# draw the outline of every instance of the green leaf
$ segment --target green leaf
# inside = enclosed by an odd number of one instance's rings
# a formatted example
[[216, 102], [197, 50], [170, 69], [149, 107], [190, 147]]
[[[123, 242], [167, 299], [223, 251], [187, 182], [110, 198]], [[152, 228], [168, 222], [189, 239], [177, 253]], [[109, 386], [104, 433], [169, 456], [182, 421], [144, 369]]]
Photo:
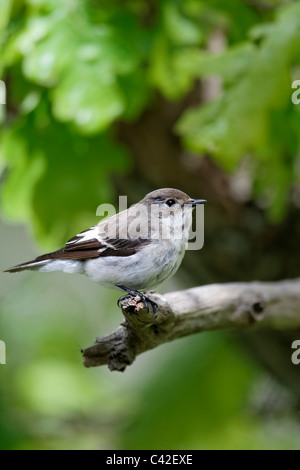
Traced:
[[150, 69], [149, 73], [151, 82], [168, 98], [172, 100], [177, 99], [184, 95], [190, 88], [195, 77], [194, 74], [188, 73], [190, 69], [181, 69], [181, 61], [189, 52], [191, 47], [199, 46], [203, 41], [203, 35], [201, 23], [190, 18], [187, 15], [179, 2], [164, 1], [161, 5], [159, 20], [157, 28], [153, 40], [153, 45], [151, 54]]
[[62, 80], [52, 93], [53, 107], [53, 111], [58, 120], [65, 122], [71, 121], [75, 124], [79, 131], [85, 134], [93, 134], [103, 130], [117, 118], [121, 115], [125, 107], [123, 96], [113, 76], [109, 77], [101, 67], [92, 64], [83, 69], [79, 67], [78, 69], [74, 68], [72, 73]]
[[[10, 46], [12, 55], [21, 54], [23, 58], [23, 71], [27, 79], [39, 85], [52, 89], [53, 109], [55, 116], [63, 122], [73, 122], [80, 132], [87, 134], [92, 134], [100, 132], [106, 128], [125, 111], [125, 99], [117, 79], [124, 77], [123, 83], [130, 83], [130, 77], [127, 81], [125, 77], [137, 69], [142, 58], [142, 50], [133, 48], [126, 38], [124, 34], [132, 24], [128, 21], [128, 17], [121, 16], [122, 24], [121, 30], [114, 24], [89, 25], [87, 11], [83, 11], [81, 16], [79, 6], [72, 12], [62, 5], [47, 15], [42, 15], [38, 7], [35, 15], [29, 18], [24, 29]], [[145, 99], [140, 97], [128, 112], [130, 116], [137, 112], [133, 108], [145, 104]], [[131, 35], [137, 43], [138, 28], [132, 27]]]
[[13, 4], [13, 0], [1, 0], [0, 7], [0, 35], [7, 26], [10, 18]]

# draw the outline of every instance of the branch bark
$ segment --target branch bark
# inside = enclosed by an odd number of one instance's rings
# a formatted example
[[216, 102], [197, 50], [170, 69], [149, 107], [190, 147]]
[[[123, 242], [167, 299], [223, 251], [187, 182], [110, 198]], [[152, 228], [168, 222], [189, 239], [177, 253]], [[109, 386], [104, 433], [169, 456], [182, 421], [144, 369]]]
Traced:
[[124, 371], [127, 366], [133, 363], [136, 356], [159, 345], [188, 335], [205, 331], [218, 330], [239, 330], [251, 327], [270, 327], [276, 329], [288, 329], [300, 327], [300, 277], [299, 279], [274, 282], [260, 282], [217, 284], [198, 287], [182, 291], [171, 292], [162, 296], [158, 294], [152, 294], [148, 296], [158, 304], [158, 314], [156, 318], [152, 311], [147, 311], [139, 296], [126, 299], [122, 302], [122, 310], [125, 320], [118, 329], [102, 338], [98, 338], [94, 345], [82, 351], [85, 367], [93, 367], [107, 364], [110, 370]]

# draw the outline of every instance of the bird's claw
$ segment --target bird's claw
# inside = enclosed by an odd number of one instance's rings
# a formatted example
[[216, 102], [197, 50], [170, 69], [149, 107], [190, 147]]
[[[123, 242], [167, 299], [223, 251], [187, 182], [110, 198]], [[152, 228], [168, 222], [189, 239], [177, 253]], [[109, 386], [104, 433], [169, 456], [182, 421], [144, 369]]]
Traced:
[[121, 307], [121, 302], [127, 298], [131, 298], [132, 296], [129, 294], [127, 294], [122, 296], [118, 299], [117, 304], [117, 305], [120, 309]]

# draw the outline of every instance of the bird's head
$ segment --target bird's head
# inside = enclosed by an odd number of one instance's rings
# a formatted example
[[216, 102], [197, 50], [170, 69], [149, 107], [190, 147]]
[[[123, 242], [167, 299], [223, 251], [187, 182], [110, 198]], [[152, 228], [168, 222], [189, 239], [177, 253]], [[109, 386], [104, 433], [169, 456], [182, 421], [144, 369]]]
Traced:
[[168, 217], [171, 213], [175, 215], [182, 213], [183, 209], [193, 208], [199, 204], [203, 204], [207, 201], [203, 199], [193, 199], [185, 193], [177, 189], [171, 188], [162, 188], [149, 193], [139, 203], [142, 204], [153, 207], [153, 210], [160, 212], [162, 217]]
[[[192, 223], [192, 210], [196, 205], [205, 203], [205, 199], [193, 199], [185, 193], [179, 190], [172, 188], [162, 188], [154, 191], [148, 194], [137, 204], [133, 207], [140, 211], [146, 210], [150, 231], [155, 237], [159, 233], [164, 232], [168, 234], [176, 232], [177, 234], [176, 238], [186, 238]], [[167, 239], [170, 235], [166, 235]]]

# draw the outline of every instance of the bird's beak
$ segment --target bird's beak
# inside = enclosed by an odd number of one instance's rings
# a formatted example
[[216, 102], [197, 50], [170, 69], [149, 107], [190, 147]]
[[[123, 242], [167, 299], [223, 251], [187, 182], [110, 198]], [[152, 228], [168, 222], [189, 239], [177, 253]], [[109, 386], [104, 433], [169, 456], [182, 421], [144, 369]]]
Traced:
[[205, 204], [207, 201], [204, 199], [191, 199], [190, 201], [185, 204], [187, 205], [191, 205], [192, 207], [196, 207], [196, 205], [201, 204]]

